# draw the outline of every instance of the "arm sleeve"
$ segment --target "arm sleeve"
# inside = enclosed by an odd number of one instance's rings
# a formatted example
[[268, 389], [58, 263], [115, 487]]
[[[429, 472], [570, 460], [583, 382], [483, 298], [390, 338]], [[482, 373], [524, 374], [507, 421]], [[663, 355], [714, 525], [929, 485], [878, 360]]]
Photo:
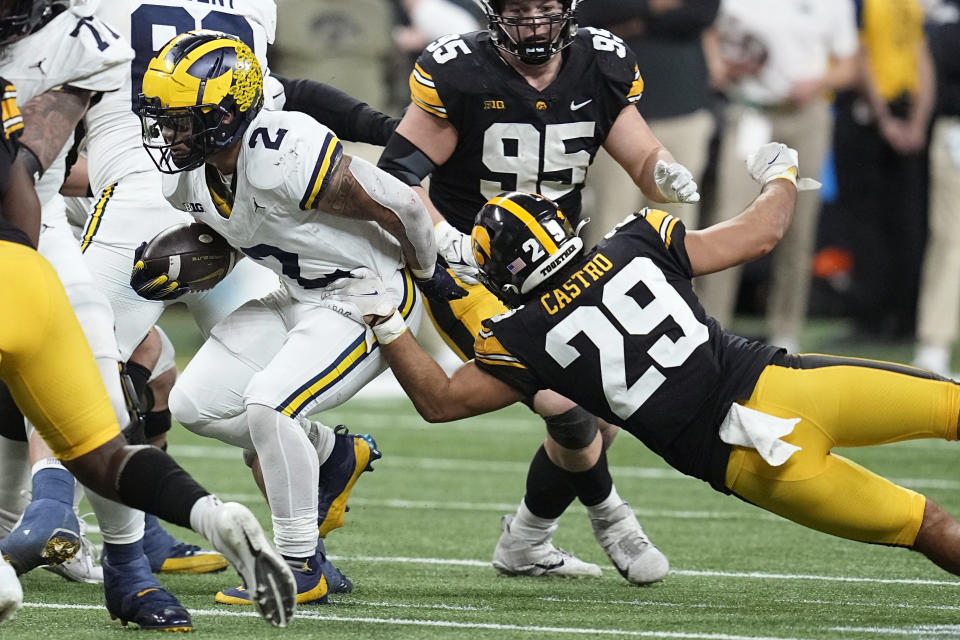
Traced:
[[286, 99], [283, 110], [303, 112], [332, 129], [338, 137], [344, 140], [384, 146], [399, 122], [399, 118], [393, 118], [374, 109], [367, 104], [327, 84], [305, 79], [289, 79], [276, 76], [284, 88]]

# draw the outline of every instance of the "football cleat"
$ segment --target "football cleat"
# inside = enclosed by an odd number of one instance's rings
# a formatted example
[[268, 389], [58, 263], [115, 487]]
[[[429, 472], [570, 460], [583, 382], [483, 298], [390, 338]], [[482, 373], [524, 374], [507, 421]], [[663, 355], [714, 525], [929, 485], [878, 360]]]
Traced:
[[112, 619], [119, 619], [124, 627], [133, 622], [144, 630], [190, 632], [193, 627], [190, 615], [174, 596], [164, 589], [153, 575], [148, 559], [142, 554], [132, 561], [124, 562], [111, 562], [109, 552], [105, 550], [101, 560], [104, 579], [104, 590], [107, 609]]
[[14, 569], [0, 557], [0, 624], [13, 618], [18, 610], [22, 607], [23, 594], [21, 585]]
[[57, 500], [42, 498], [31, 501], [25, 510], [21, 520], [8, 537], [0, 541], [0, 551], [19, 576], [40, 565], [56, 565], [64, 562], [75, 556], [80, 548], [80, 532], [78, 519], [71, 506]]
[[350, 434], [345, 426], [339, 425], [334, 429], [335, 442], [329, 458], [321, 465], [318, 492], [318, 529], [320, 537], [324, 537], [331, 531], [343, 526], [348, 497], [359, 476], [366, 471], [373, 471], [372, 462], [381, 458], [382, 454], [377, 448], [376, 443], [372, 436], [365, 434]]
[[519, 538], [511, 533], [510, 526], [514, 518], [514, 515], [505, 515], [501, 520], [502, 533], [495, 549], [492, 564], [495, 569], [502, 574], [516, 576], [600, 577], [602, 572], [599, 566], [581, 560], [574, 555], [553, 545], [549, 536], [539, 542], [532, 542]]
[[284, 627], [293, 617], [297, 601], [298, 588], [293, 573], [285, 560], [269, 543], [259, 523], [249, 509], [237, 503], [230, 502], [219, 504], [216, 508], [214, 529], [209, 536], [213, 546], [225, 556], [240, 576], [248, 592], [248, 598], [254, 605], [262, 617], [277, 627]]
[[669, 573], [669, 563], [666, 557], [649, 539], [645, 534], [629, 504], [625, 502], [618, 507], [616, 516], [610, 520], [591, 519], [595, 538], [607, 554], [614, 566], [628, 582], [638, 585], [651, 584], [664, 578]]
[[[80, 549], [74, 557], [58, 565], [43, 567], [46, 569], [61, 576], [69, 581], [93, 584], [99, 584], [103, 582], [103, 569], [96, 562], [97, 548], [86, 536], [87, 526], [85, 519], [80, 518]], [[88, 516], [93, 514], [85, 514]]]
[[[314, 556], [303, 561], [285, 559], [292, 571], [296, 586], [296, 604], [311, 604], [320, 605], [328, 603], [328, 584], [322, 569], [324, 554], [318, 549]], [[222, 604], [239, 605], [252, 605], [249, 592], [244, 585], [218, 592], [215, 597], [215, 601]]]
[[342, 593], [351, 593], [353, 588], [352, 582], [342, 572], [342, 571], [330, 562], [326, 554], [325, 544], [323, 538], [318, 538], [318, 552], [321, 556], [321, 570], [327, 582], [329, 593], [333, 594]]
[[144, 552], [150, 561], [151, 569], [156, 573], [172, 573], [195, 574], [217, 572], [225, 569], [229, 564], [222, 554], [179, 541], [166, 531], [155, 516], [146, 513], [143, 541]]

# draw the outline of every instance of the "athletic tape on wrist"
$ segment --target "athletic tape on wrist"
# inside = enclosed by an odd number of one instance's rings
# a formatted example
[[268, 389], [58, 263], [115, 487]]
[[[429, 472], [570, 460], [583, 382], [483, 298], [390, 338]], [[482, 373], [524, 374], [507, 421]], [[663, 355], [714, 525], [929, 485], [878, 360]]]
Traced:
[[408, 329], [403, 318], [397, 310], [394, 310], [393, 314], [385, 321], [372, 327], [374, 334], [381, 345], [385, 345], [389, 344], [401, 336]]

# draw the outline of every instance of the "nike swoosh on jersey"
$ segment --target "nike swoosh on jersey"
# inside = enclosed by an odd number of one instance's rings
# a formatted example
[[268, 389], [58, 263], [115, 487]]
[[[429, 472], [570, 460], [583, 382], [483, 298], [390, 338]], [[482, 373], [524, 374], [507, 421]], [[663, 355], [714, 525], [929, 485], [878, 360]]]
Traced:
[[583, 102], [577, 103], [572, 100], [570, 104], [570, 110], [573, 111], [579, 110], [581, 108], [592, 102], [592, 99], [588, 99]]

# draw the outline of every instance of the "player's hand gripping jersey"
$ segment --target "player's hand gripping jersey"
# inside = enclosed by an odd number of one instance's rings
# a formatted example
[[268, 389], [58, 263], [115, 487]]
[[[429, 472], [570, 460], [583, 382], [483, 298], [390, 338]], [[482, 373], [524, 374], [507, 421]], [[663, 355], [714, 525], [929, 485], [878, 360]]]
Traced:
[[409, 79], [413, 103], [438, 117], [448, 119], [458, 132], [458, 144], [450, 159], [431, 173], [429, 196], [443, 215], [462, 232], [469, 233], [476, 213], [488, 200], [503, 191], [515, 190], [539, 193], [555, 201], [575, 223], [580, 214], [580, 194], [588, 168], [622, 109], [640, 99], [643, 87], [636, 59], [620, 39], [604, 30], [589, 27], [580, 29], [574, 42], [563, 51], [563, 65], [557, 78], [542, 92], [534, 88], [503, 60], [490, 41], [488, 31], [446, 36], [429, 45], [420, 56]]
[[[558, 288], [543, 291], [520, 308], [487, 321], [475, 344], [476, 362], [483, 370], [532, 396], [538, 389], [551, 388], [612, 423], [623, 426], [680, 471], [706, 481], [722, 492], [730, 446], [720, 440], [717, 428], [734, 401], [748, 399], [763, 368], [772, 361], [780, 350], [724, 332], [705, 312], [693, 293], [691, 268], [684, 244], [685, 229], [680, 221], [660, 210], [646, 209], [627, 218], [592, 251], [574, 261]], [[529, 336], [544, 337], [532, 342]]]
[[[36, 32], [10, 45], [0, 63], [0, 73], [17, 87], [17, 102], [23, 107], [34, 97], [49, 90], [66, 85], [95, 92], [112, 92], [121, 88], [129, 75], [129, 62], [133, 57], [133, 51], [116, 31], [93, 13], [100, 3], [96, 0], [72, 3]], [[65, 167], [64, 160], [69, 143], [37, 184], [37, 190], [42, 204], [58, 193], [63, 179]]]
[[[244, 133], [232, 191], [236, 197], [229, 197], [218, 172], [209, 165], [190, 171], [164, 175], [164, 194], [174, 206], [211, 226], [233, 246], [276, 272], [296, 299], [318, 299], [322, 294], [318, 291], [340, 278], [349, 277], [351, 270], [363, 267], [374, 270], [385, 282], [404, 264], [399, 243], [376, 223], [338, 216], [317, 209], [325, 188], [343, 156], [342, 145], [331, 131], [305, 114], [279, 111], [261, 111]], [[364, 162], [354, 157], [352, 161], [356, 166]]]

